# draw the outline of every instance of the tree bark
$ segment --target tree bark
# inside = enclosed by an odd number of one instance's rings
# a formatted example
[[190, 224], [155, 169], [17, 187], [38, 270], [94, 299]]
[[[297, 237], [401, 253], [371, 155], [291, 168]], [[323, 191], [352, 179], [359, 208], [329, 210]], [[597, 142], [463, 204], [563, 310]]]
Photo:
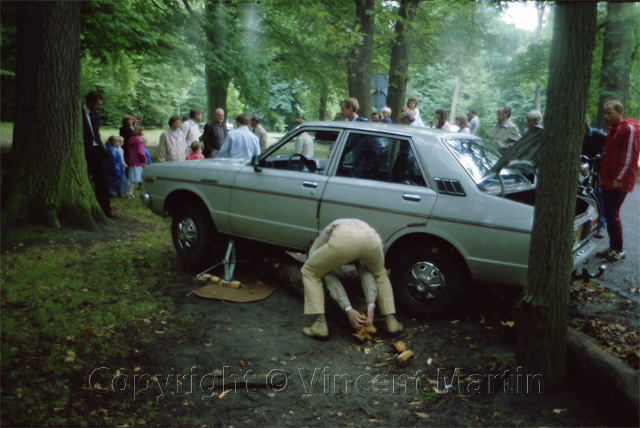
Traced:
[[350, 97], [356, 98], [359, 103], [358, 115], [365, 117], [370, 117], [372, 111], [371, 98], [372, 91], [370, 87], [370, 67], [373, 45], [373, 36], [375, 17], [373, 12], [375, 0], [356, 0], [356, 14], [355, 27], [359, 28], [359, 32], [362, 36], [362, 42], [354, 45], [349, 54], [347, 59], [348, 75], [348, 88]]
[[328, 120], [327, 115], [327, 105], [328, 95], [328, 91], [325, 86], [321, 91], [320, 100], [319, 98], [318, 120], [320, 121], [324, 121]]
[[388, 95], [387, 104], [392, 110], [391, 118], [394, 123], [398, 123], [398, 115], [403, 109], [405, 101], [408, 78], [409, 55], [412, 42], [409, 29], [411, 21], [414, 19], [419, 1], [415, 0], [402, 0], [399, 11], [399, 16], [394, 30], [395, 36], [392, 42], [390, 63]]
[[597, 3], [557, 3], [549, 68], [548, 100], [544, 120], [545, 125], [540, 154], [540, 168], [528, 264], [529, 268], [527, 282], [519, 305], [520, 311], [517, 351], [519, 361], [526, 373], [543, 375], [545, 387], [552, 388], [564, 380], [566, 373], [566, 336], [568, 320], [569, 287], [571, 283], [573, 232], [577, 187], [578, 168], [593, 53], [595, 42]]
[[19, 2], [18, 7], [16, 82], [16, 116], [10, 164], [3, 187], [2, 225], [20, 222], [43, 224], [59, 228], [61, 223], [91, 229], [96, 229], [96, 221], [106, 221], [106, 217], [100, 208], [94, 195], [88, 177], [81, 131], [81, 106], [79, 102], [80, 60], [80, 3], [63, 1], [41, 1], [35, 2]]
[[228, 16], [223, 4], [220, 0], [210, 0], [206, 5], [205, 33], [207, 34], [207, 48], [204, 55], [205, 61], [205, 77], [207, 93], [207, 98], [208, 120], [212, 122], [216, 108], [221, 108], [227, 113], [227, 103], [228, 89], [231, 79], [225, 59], [225, 47], [228, 42], [227, 38], [230, 24]]
[[631, 67], [633, 26], [638, 24], [634, 20], [633, 3], [615, 2], [607, 2], [607, 17], [605, 22], [601, 70], [598, 108], [597, 127], [601, 129], [608, 129], [604, 120], [604, 103], [610, 100], [617, 100], [625, 106], [629, 88], [629, 76]]

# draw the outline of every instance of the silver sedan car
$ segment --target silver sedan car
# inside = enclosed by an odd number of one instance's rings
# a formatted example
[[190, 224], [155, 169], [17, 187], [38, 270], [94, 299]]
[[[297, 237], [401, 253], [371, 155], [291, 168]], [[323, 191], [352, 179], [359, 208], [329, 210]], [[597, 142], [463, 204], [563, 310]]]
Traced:
[[[415, 127], [356, 122], [319, 122], [305, 124], [295, 129], [254, 159], [211, 159], [150, 165], [144, 169], [145, 204], [159, 216], [172, 215], [172, 236], [177, 253], [188, 266], [200, 267], [222, 256], [220, 243], [229, 238], [241, 238], [269, 244], [288, 250], [304, 251], [326, 225], [338, 218], [359, 218], [374, 227], [383, 239], [386, 259], [397, 299], [407, 313], [416, 316], [443, 316], [461, 306], [471, 284], [484, 283], [522, 286], [526, 282], [529, 247], [534, 212], [535, 186], [523, 170], [534, 171], [537, 154], [534, 144], [524, 144], [502, 157], [482, 139], [474, 136]], [[589, 241], [598, 226], [597, 205], [592, 199], [577, 196], [575, 223], [574, 267], [582, 263], [595, 251], [595, 244]], [[528, 159], [514, 159], [521, 154]]]

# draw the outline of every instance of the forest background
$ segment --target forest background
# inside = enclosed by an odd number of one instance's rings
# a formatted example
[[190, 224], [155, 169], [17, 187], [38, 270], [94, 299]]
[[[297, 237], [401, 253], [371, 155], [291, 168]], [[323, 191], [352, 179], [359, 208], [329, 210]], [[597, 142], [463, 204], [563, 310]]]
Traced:
[[[104, 95], [104, 107], [100, 114], [103, 126], [118, 127], [126, 113], [141, 119], [148, 128], [164, 128], [171, 114], [187, 115], [190, 108], [203, 109], [205, 120], [212, 120], [212, 106], [224, 106], [229, 120], [242, 111], [261, 116], [266, 130], [284, 133], [298, 116], [310, 120], [331, 120], [339, 110], [338, 102], [352, 93], [349, 70], [367, 68], [370, 78], [380, 73], [388, 77], [394, 61], [391, 52], [400, 11], [400, 1], [370, 1], [370, 10], [358, 10], [354, 1], [268, 1], [264, 2], [187, 0], [181, 1], [132, 0], [82, 2], [82, 30], [81, 95], [96, 89]], [[447, 108], [451, 119], [469, 108], [476, 108], [481, 118], [480, 136], [487, 137], [495, 121], [495, 109], [502, 104], [513, 108], [512, 119], [522, 131], [526, 112], [536, 108], [544, 113], [551, 37], [552, 2], [538, 2], [530, 19], [539, 25], [533, 30], [520, 29], [502, 19], [509, 2], [435, 0], [419, 3], [405, 33], [410, 40], [405, 96], [417, 96], [423, 120], [428, 121], [437, 107]], [[15, 110], [16, 2], [2, 1], [1, 121], [13, 123]], [[640, 63], [637, 59], [640, 34], [637, 24], [619, 30], [617, 45], [625, 45], [630, 63], [625, 116], [640, 117]], [[608, 4], [598, 4], [598, 33], [593, 60], [587, 112], [597, 126], [604, 127], [597, 111], [602, 97], [601, 73]], [[640, 3], [633, 3], [624, 10], [626, 22], [640, 22]], [[358, 51], [367, 41], [368, 32], [371, 37], [370, 60], [362, 59]], [[365, 116], [371, 116], [370, 100], [362, 101]], [[364, 90], [373, 93], [367, 81]]]

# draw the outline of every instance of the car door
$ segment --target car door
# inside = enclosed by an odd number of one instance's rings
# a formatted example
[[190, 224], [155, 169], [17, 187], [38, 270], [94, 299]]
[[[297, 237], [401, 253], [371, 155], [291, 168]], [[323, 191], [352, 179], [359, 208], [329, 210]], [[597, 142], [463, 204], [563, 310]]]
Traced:
[[[341, 132], [337, 130], [302, 128], [266, 152], [261, 158], [257, 168], [247, 165], [241, 169], [232, 186], [230, 202], [230, 220], [233, 234], [293, 248], [304, 249], [310, 241], [316, 238], [318, 229], [318, 205], [328, 179], [326, 172], [330, 150]], [[307, 157], [300, 155], [303, 147]]]
[[384, 241], [403, 228], [426, 225], [430, 214], [435, 204], [437, 193], [428, 186], [425, 174], [410, 138], [354, 131], [346, 137], [337, 167], [327, 182], [320, 209], [320, 228], [339, 218], [357, 218], [366, 222], [376, 229]]

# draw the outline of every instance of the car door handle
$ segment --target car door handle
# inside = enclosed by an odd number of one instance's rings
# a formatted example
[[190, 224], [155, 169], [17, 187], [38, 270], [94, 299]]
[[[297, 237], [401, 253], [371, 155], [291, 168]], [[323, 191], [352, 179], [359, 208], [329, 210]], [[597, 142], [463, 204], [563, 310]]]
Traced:
[[421, 199], [420, 195], [412, 194], [404, 194], [402, 195], [403, 199], [410, 201], [420, 201]]
[[316, 188], [317, 188], [318, 184], [317, 182], [311, 182], [305, 181], [302, 183], [303, 187]]

